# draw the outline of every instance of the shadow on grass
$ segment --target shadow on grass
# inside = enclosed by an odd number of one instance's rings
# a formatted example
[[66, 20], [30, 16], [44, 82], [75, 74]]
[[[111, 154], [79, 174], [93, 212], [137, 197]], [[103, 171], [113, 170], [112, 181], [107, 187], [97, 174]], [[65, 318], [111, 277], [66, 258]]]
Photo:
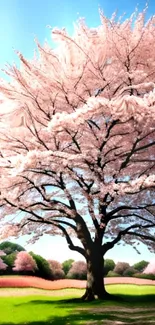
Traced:
[[148, 307], [150, 303], [154, 303], [155, 305], [155, 294], [138, 295], [128, 295], [118, 294], [117, 296], [119, 297], [122, 302], [127, 303], [125, 302], [133, 304], [134, 302], [134, 305], [140, 305], [144, 303], [144, 304], [146, 303]]
[[[116, 295], [116, 301], [112, 300], [106, 301], [98, 300], [88, 303], [82, 302], [79, 298], [75, 299], [55, 300], [32, 300], [28, 302], [13, 305], [16, 307], [23, 305], [27, 306], [28, 309], [30, 305], [34, 305], [34, 308], [44, 308], [44, 305], [50, 305], [52, 310], [54, 309], [56, 315], [51, 316], [44, 321], [32, 321], [20, 323], [20, 325], [46, 325], [50, 324], [55, 325], [102, 325], [106, 325], [117, 324], [117, 322], [121, 322], [122, 325], [132, 324], [141, 325], [154, 324], [155, 314], [155, 295], [149, 295], [138, 296], [132, 295]], [[61, 309], [65, 308], [68, 313], [67, 315], [63, 316], [59, 314], [61, 307]], [[2, 325], [14, 325], [18, 323], [0, 323]]]
[[[136, 320], [136, 325], [145, 325], [150, 324], [154, 324], [154, 319], [155, 313], [154, 315], [150, 312], [147, 311], [147, 314], [141, 313], [135, 313], [131, 308], [131, 312], [126, 313], [126, 312], [119, 311], [115, 311], [111, 310], [104, 312], [104, 309], [102, 312], [88, 311], [79, 311], [64, 317], [56, 316], [50, 317], [44, 321], [37, 321], [20, 323], [20, 325], [26, 325], [24, 324], [31, 325], [46, 325], [50, 324], [55, 325], [81, 325], [79, 324], [88, 325], [100, 325], [117, 324], [119, 321], [122, 325], [133, 324], [134, 324], [135, 318]], [[17, 323], [3, 323], [3, 325], [14, 325]]]
[[70, 308], [74, 307], [73, 308], [81, 306], [86, 307], [84, 306], [89, 306], [91, 307], [97, 305], [97, 306], [101, 306], [102, 304], [103, 308], [105, 304], [106, 306], [115, 305], [131, 305], [134, 303], [135, 307], [136, 306], [147, 303], [147, 307], [152, 302], [155, 306], [155, 294], [139, 295], [130, 295], [116, 294], [118, 295], [114, 295], [110, 298], [106, 300], [101, 300], [97, 299], [93, 301], [89, 302], [88, 301], [84, 301], [83, 302], [81, 298], [73, 298], [54, 300], [42, 300], [40, 299], [32, 300], [29, 302], [24, 303], [16, 304], [16, 306], [20, 306], [24, 304], [40, 304], [44, 305], [45, 304], [49, 304], [64, 305], [64, 306]]

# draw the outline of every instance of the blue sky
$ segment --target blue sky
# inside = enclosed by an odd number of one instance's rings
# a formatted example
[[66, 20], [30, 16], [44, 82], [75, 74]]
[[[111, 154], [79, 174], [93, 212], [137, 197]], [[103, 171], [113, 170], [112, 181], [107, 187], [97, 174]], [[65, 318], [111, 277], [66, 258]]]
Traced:
[[[118, 15], [122, 15], [125, 11], [128, 17], [134, 10], [138, 2], [137, 0], [132, 0], [128, 1], [124, 0], [111, 0], [113, 1], [105, 0], [58, 0], [60, 1], [48, 0], [41, 1], [35, 0], [7, 0], [3, 1], [0, 1], [0, 40], [1, 44], [0, 59], [0, 69], [7, 62], [11, 63], [16, 60], [16, 56], [13, 51], [14, 48], [20, 51], [28, 58], [32, 58], [34, 47], [34, 38], [36, 35], [40, 42], [43, 43], [45, 39], [50, 40], [50, 30], [45, 26], [50, 25], [53, 27], [66, 27], [70, 33], [73, 29], [73, 22], [76, 22], [79, 17], [85, 17], [88, 25], [95, 28], [99, 23], [98, 7], [102, 8], [106, 16], [110, 16], [116, 10], [118, 10]], [[152, 15], [155, 11], [155, 4], [154, 0], [150, 0], [149, 3], [148, 16]], [[146, 0], [140, 0], [139, 9], [142, 10], [145, 6]]]
[[[35, 46], [34, 39], [36, 36], [42, 45], [45, 39], [50, 40], [50, 31], [47, 27], [47, 25], [54, 27], [66, 27], [70, 34], [73, 30], [73, 23], [77, 21], [79, 17], [85, 17], [88, 26], [93, 27], [99, 25], [99, 19], [98, 8], [101, 8], [106, 16], [110, 17], [115, 10], [117, 10], [119, 16], [126, 12], [126, 18], [133, 12], [138, 3], [138, 0], [132, 0], [128, 1], [124, 0], [62, 0], [55, 1], [51, 0], [6, 0], [4, 1], [0, 0], [0, 42], [1, 46], [0, 55], [0, 68], [4, 67], [5, 63], [10, 63], [17, 62], [17, 58], [13, 50], [13, 48], [23, 53], [25, 57], [30, 59], [33, 55]], [[32, 250], [47, 258], [56, 259], [62, 261], [68, 258], [81, 259], [81, 255], [71, 252], [66, 245], [64, 238], [52, 238], [48, 236], [42, 238], [42, 239], [33, 246], [25, 246], [28, 250]], [[138, 255], [133, 249], [127, 246], [124, 247], [118, 246], [108, 253], [109, 254], [105, 257], [112, 258], [116, 261], [129, 261], [131, 264], [138, 260], [144, 259], [151, 260], [154, 255], [149, 253], [146, 247], [141, 246], [140, 250], [142, 254]], [[147, 18], [155, 14], [155, 0], [149, 0], [149, 8], [147, 12]], [[138, 7], [140, 12], [145, 6], [147, 0], [139, 0], [139, 4]], [[18, 242], [23, 245], [25, 245], [25, 241], [22, 237]], [[1, 71], [0, 76], [5, 77]]]

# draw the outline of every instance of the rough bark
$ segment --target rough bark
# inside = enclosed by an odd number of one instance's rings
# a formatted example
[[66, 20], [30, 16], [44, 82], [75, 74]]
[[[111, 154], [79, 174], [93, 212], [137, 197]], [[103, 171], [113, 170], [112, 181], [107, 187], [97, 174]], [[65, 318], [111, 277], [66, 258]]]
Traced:
[[82, 298], [83, 300], [87, 301], [91, 301], [97, 298], [101, 299], [106, 300], [110, 298], [110, 296], [107, 292], [105, 288], [103, 273], [104, 263], [102, 254], [96, 251], [92, 252], [94, 253], [91, 252], [87, 258], [87, 281], [86, 290]]

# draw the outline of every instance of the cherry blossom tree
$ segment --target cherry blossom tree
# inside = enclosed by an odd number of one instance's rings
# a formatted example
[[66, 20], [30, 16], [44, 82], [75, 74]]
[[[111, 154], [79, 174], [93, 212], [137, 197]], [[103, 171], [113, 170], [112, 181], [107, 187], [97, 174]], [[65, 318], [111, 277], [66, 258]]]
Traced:
[[72, 265], [67, 275], [68, 278], [78, 279], [85, 280], [87, 276], [87, 266], [85, 262], [83, 261], [75, 261]]
[[37, 265], [35, 261], [31, 255], [29, 253], [25, 251], [22, 251], [18, 253], [16, 258], [15, 261], [13, 269], [13, 271], [23, 271], [25, 272], [30, 271], [34, 272], [37, 268]]
[[51, 269], [54, 280], [63, 279], [65, 276], [65, 274], [62, 268], [62, 267], [61, 263], [55, 260], [49, 260], [48, 262]]
[[123, 274], [127, 268], [128, 269], [130, 267], [129, 263], [123, 262], [118, 262], [115, 267], [114, 270], [114, 272], [120, 275], [124, 275]]
[[6, 270], [7, 266], [0, 257], [0, 272], [2, 270]]
[[5, 256], [6, 256], [6, 253], [2, 250], [0, 250], [0, 257]]
[[8, 267], [6, 263], [5, 264], [1, 257], [5, 256], [6, 255], [4, 251], [0, 250], [0, 270], [6, 270], [7, 266]]
[[155, 274], [155, 260], [152, 260], [147, 266], [144, 270], [143, 273], [146, 274]]
[[[9, 82], [1, 80], [0, 87], [1, 112], [0, 119], [0, 197], [1, 237], [30, 234], [32, 244], [44, 234], [58, 235], [63, 234], [70, 249], [83, 255], [87, 263], [87, 285], [83, 300], [91, 300], [96, 296], [102, 299], [109, 297], [104, 286], [103, 275], [103, 256], [117, 244], [129, 244], [137, 249], [137, 243], [143, 242], [153, 252], [155, 245], [154, 229], [155, 229], [154, 199], [155, 177], [155, 72], [155, 16], [145, 22], [145, 10], [141, 13], [134, 12], [131, 17], [123, 21], [113, 16], [109, 20], [100, 11], [101, 25], [96, 28], [88, 28], [82, 19], [75, 26], [74, 36], [70, 37], [65, 30], [52, 29], [52, 36], [57, 45], [53, 50], [46, 42], [42, 47], [36, 40], [37, 52], [34, 58], [28, 61], [21, 53], [17, 52], [21, 66], [8, 66], [5, 71], [10, 78]], [[74, 244], [74, 235], [79, 239], [80, 245]]]

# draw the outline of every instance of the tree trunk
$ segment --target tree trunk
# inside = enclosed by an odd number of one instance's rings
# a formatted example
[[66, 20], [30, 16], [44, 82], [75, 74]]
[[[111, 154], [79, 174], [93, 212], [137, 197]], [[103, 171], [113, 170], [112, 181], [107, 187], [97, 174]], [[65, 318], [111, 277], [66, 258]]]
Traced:
[[110, 295], [111, 294], [108, 294], [105, 288], [103, 275], [104, 263], [103, 256], [97, 252], [93, 253], [92, 252], [88, 258], [87, 256], [87, 282], [85, 294], [83, 295], [82, 299], [86, 301], [91, 301], [97, 298], [105, 300], [109, 299]]

